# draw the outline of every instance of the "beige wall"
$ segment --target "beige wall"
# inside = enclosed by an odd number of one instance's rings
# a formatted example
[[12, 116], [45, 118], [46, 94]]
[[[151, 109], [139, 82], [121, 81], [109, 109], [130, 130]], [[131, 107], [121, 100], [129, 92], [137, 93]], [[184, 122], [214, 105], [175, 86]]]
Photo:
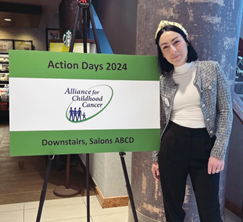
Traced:
[[42, 51], [46, 51], [46, 29], [44, 28], [26, 28], [8, 27], [1, 27], [0, 30], [0, 39], [5, 39], [24, 40], [32, 40], [33, 42], [34, 50]]

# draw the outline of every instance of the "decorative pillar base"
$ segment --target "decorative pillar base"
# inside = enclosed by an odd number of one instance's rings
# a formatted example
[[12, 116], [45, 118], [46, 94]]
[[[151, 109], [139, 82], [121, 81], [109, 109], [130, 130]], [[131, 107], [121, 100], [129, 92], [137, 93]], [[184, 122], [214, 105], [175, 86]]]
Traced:
[[[146, 216], [142, 214], [138, 211], [136, 210], [137, 215], [138, 219], [139, 222], [161, 222], [166, 222], [166, 219], [162, 220], [162, 221], [161, 220], [157, 221], [159, 220], [155, 220]], [[128, 218], [127, 222], [134, 222], [134, 220], [132, 210], [130, 205], [130, 201], [128, 207]], [[222, 216], [223, 221], [226, 221], [226, 216], [224, 212]]]
[[98, 200], [102, 208], [106, 208], [117, 207], [126, 206], [128, 205], [129, 197], [127, 196], [109, 197], [107, 198], [105, 197], [104, 197], [96, 185], [95, 187], [95, 192]]
[[[138, 211], [136, 210], [137, 215], [138, 219], [139, 222], [166, 222], [165, 220], [163, 221], [160, 220], [160, 221], [155, 220], [148, 217], [142, 214]], [[128, 221], [126, 222], [134, 222], [134, 219], [132, 210], [130, 205], [130, 201], [128, 207]]]

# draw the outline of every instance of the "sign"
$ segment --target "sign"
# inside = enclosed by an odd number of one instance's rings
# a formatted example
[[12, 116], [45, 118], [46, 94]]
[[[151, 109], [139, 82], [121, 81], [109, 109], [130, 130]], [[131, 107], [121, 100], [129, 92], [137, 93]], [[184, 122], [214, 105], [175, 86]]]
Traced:
[[32, 50], [32, 41], [18, 40], [14, 40], [14, 49], [17, 50]]
[[[69, 52], [69, 47], [67, 46], [62, 42], [50, 42], [50, 50], [48, 51], [57, 52]], [[74, 53], [78, 52], [79, 53], [83, 53], [84, 51], [83, 43], [74, 43], [73, 50]], [[93, 43], [87, 43], [87, 53], [96, 53], [96, 45]]]
[[10, 152], [11, 156], [90, 153], [107, 152], [147, 151], [159, 149], [160, 138], [159, 115], [159, 74], [157, 58], [153, 56], [112, 55], [98, 54], [62, 53], [55, 52], [14, 51], [10, 50]]

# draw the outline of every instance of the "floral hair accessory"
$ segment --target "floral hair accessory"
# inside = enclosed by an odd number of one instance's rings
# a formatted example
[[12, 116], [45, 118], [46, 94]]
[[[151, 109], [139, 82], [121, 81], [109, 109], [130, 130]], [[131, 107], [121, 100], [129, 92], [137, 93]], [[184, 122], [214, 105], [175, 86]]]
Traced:
[[185, 28], [180, 24], [175, 22], [171, 22], [166, 20], [163, 20], [159, 23], [158, 28], [155, 34], [155, 40], [157, 36], [157, 34], [160, 30], [166, 26], [171, 25], [175, 26], [181, 29], [185, 34], [187, 36], [188, 34]]

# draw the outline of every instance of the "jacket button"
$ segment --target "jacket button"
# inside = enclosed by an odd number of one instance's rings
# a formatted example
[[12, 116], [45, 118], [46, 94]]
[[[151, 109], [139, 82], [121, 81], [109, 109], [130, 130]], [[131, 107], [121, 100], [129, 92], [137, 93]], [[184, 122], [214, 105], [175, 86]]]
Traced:
[[210, 134], [213, 134], [213, 131], [210, 131]]
[[211, 85], [210, 87], [209, 85], [208, 89], [212, 89]]
[[170, 104], [168, 99], [166, 97], [165, 99], [165, 103], [168, 108]]
[[211, 118], [207, 118], [207, 121], [211, 120], [209, 119]]
[[202, 104], [202, 107], [205, 107], [205, 104]]

